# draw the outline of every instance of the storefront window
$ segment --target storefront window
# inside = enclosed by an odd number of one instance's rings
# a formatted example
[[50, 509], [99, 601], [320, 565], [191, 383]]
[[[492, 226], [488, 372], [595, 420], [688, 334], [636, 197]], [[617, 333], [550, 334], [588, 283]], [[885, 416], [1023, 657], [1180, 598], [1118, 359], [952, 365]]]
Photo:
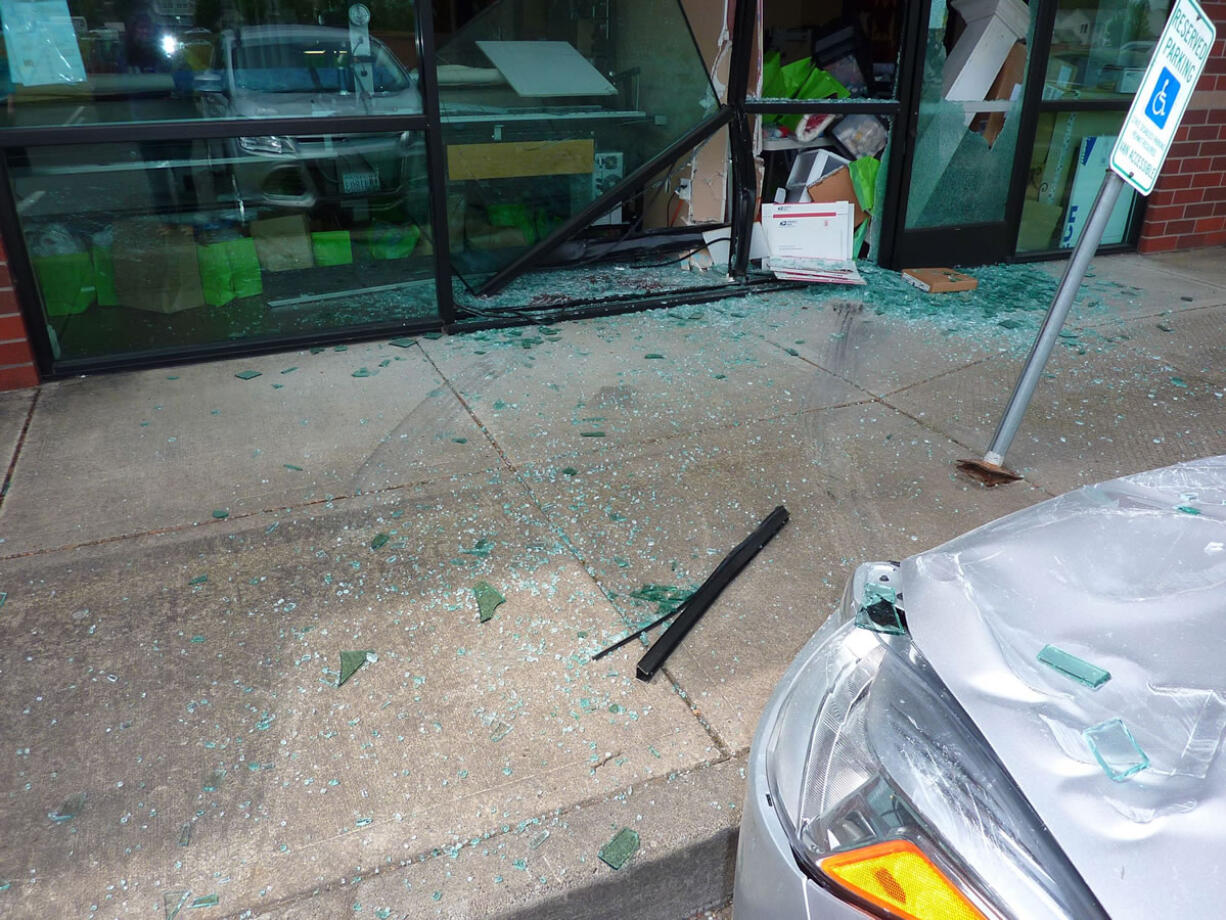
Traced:
[[143, 355], [207, 345], [395, 324], [437, 316], [423, 140], [418, 134], [395, 134], [258, 137], [9, 149], [8, 167], [56, 361], [69, 361], [124, 354]]
[[[1039, 116], [1017, 246], [1021, 252], [1072, 248], [1080, 236], [1106, 171], [1110, 152], [1124, 118], [1124, 112], [1048, 112]], [[1127, 187], [1121, 194], [1102, 238], [1102, 245], [1119, 244], [1129, 239], [1132, 217], [1137, 201], [1136, 192]]]
[[907, 229], [999, 222], [1004, 218], [1016, 149], [1033, 11], [1021, 0], [1002, 0], [994, 4], [978, 4], [960, 0], [933, 0], [906, 217]]
[[1060, 0], [1055, 19], [1051, 51], [1047, 66], [1044, 99], [1093, 98], [1127, 98], [1136, 92], [1166, 18], [1169, 5], [1166, 0]]
[[550, 0], [505, 0], [485, 8], [456, 32], [438, 51], [451, 256], [455, 271], [473, 287], [483, 282], [718, 110], [718, 102], [678, 0], [603, 0], [574, 4], [564, 16]]
[[261, 0], [10, 0], [0, 7], [5, 58], [0, 62], [0, 92], [5, 96], [0, 125], [22, 126], [207, 119], [413, 115], [422, 111], [417, 75], [414, 9], [409, 0], [390, 0], [318, 5]]
[[[871, 0], [854, 4], [828, 3], [801, 3], [794, 0], [762, 0], [764, 63], [761, 98], [772, 100], [822, 99], [829, 95], [813, 76], [814, 69], [827, 74], [846, 90], [846, 97], [885, 99], [893, 98], [901, 40], [903, 3], [898, 0]], [[772, 62], [782, 69], [782, 77], [775, 76]]]

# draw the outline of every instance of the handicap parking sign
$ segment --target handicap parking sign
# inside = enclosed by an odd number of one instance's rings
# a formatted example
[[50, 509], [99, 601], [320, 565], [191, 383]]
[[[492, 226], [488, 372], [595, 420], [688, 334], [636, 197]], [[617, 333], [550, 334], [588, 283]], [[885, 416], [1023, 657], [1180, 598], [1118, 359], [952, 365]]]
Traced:
[[1177, 96], [1181, 87], [1181, 83], [1167, 68], [1163, 67], [1157, 80], [1145, 110], [1147, 117], [1160, 129], [1164, 128]]
[[1149, 195], [1156, 186], [1162, 167], [1198, 81], [1214, 46], [1216, 31], [1214, 23], [1195, 0], [1174, 0], [1174, 4], [1111, 152], [1110, 168], [1142, 195]]

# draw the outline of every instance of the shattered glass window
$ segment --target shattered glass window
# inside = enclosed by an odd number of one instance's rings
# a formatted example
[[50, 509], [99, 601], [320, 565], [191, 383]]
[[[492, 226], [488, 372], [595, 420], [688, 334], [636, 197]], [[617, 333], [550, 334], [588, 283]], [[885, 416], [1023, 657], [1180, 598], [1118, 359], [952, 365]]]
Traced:
[[937, 0], [932, 4], [906, 221], [908, 230], [1003, 221], [1017, 142], [1033, 10], [1020, 0], [1001, 0], [994, 4], [980, 4], [962, 0]]
[[[446, 161], [447, 203], [452, 263], [460, 276], [474, 288], [499, 271], [718, 110], [717, 97], [678, 0], [605, 0], [573, 3], [565, 16], [546, 0], [504, 0], [486, 7], [448, 38], [439, 36], [438, 73]], [[621, 224], [615, 201], [610, 201], [609, 222]]]
[[[822, 99], [834, 95], [844, 98], [890, 99], [894, 96], [903, 27], [902, 15], [904, 4], [896, 0], [873, 0], [852, 5], [793, 3], [786, 0], [762, 0], [761, 9], [763, 60], [759, 98], [766, 100], [784, 99], [791, 100]], [[830, 91], [835, 85], [842, 88], [836, 93]]]

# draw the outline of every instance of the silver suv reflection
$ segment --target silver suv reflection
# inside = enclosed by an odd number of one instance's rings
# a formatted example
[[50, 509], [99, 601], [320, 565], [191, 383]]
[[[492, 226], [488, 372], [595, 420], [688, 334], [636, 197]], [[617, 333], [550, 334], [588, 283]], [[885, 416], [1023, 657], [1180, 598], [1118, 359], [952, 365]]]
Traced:
[[360, 201], [376, 206], [401, 199], [410, 174], [411, 134], [323, 134], [329, 118], [375, 115], [410, 115], [422, 112], [416, 75], [407, 71], [385, 45], [362, 28], [345, 29], [304, 25], [265, 25], [226, 30], [219, 36], [212, 67], [194, 80], [204, 118], [320, 118], [320, 133], [289, 136], [257, 135], [218, 140], [210, 144], [210, 163], [216, 172], [229, 172], [240, 210], [258, 205], [307, 210], [322, 202]]

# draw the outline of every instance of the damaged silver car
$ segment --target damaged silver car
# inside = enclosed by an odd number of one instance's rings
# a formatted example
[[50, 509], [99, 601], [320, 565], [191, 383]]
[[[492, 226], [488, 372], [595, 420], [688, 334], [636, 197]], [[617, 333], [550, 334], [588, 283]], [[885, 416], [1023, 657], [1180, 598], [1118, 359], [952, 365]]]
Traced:
[[837, 611], [795, 659], [768, 703], [753, 742], [737, 862], [734, 900], [736, 920], [887, 918], [891, 920], [1094, 920], [1216, 916], [1226, 824], [1226, 759], [1218, 756], [1226, 721], [1226, 459], [1217, 457], [1123, 478], [1073, 492], [1001, 519], [900, 564], [875, 562], [856, 569]]

